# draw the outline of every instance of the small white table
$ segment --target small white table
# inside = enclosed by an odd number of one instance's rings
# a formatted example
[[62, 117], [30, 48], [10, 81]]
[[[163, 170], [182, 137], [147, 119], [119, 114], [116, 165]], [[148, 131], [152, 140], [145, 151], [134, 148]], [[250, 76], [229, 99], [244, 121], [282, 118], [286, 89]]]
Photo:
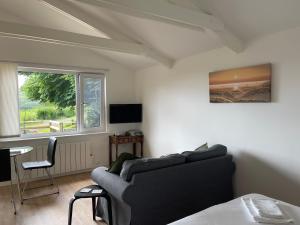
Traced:
[[14, 164], [14, 169], [16, 174], [17, 180], [17, 184], [19, 196], [20, 200], [22, 200], [22, 195], [21, 191], [20, 178], [18, 166], [17, 161], [17, 156], [22, 155], [28, 153], [33, 150], [33, 147], [29, 146], [24, 146], [20, 147], [14, 147], [10, 148], [10, 156], [13, 160]]

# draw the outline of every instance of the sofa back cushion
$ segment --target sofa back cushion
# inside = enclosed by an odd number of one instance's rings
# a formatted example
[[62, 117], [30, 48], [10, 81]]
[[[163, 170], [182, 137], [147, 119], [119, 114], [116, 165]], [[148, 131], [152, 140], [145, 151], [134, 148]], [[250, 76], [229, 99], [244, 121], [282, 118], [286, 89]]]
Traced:
[[182, 164], [186, 162], [186, 157], [180, 154], [172, 154], [167, 156], [163, 156], [159, 158], [147, 158], [132, 160], [128, 160], [123, 163], [123, 167], [120, 175], [122, 179], [126, 181], [130, 181], [133, 175], [137, 173], [144, 172], [157, 169], [164, 168], [176, 165]]
[[207, 149], [204, 149], [192, 151], [187, 151], [182, 153], [182, 155], [186, 157], [186, 161], [189, 162], [191, 162], [203, 160], [216, 157], [223, 156], [227, 154], [227, 147], [223, 145], [217, 144], [219, 145], [215, 145]]

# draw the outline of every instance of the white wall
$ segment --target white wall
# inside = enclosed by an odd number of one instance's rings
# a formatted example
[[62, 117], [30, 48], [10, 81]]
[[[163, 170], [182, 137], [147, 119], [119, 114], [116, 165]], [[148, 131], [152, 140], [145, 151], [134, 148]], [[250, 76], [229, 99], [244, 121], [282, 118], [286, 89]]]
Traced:
[[[144, 105], [144, 122], [142, 127], [147, 141], [146, 146], [146, 155], [155, 156], [188, 150], [192, 150], [203, 143], [207, 142], [211, 145], [219, 143], [226, 145], [237, 163], [236, 180], [236, 191], [238, 195], [254, 192], [265, 194], [294, 203], [300, 204], [300, 147], [299, 143], [300, 125], [300, 103], [299, 99], [300, 85], [300, 28], [298, 28], [263, 38], [250, 43], [244, 52], [236, 54], [224, 48], [215, 50], [184, 59], [178, 62], [173, 69], [167, 69], [161, 66], [157, 66], [137, 72], [136, 77], [137, 96]], [[273, 66], [272, 103], [216, 104], [209, 104], [208, 73], [217, 70], [253, 65], [272, 62]]]
[[[27, 41], [23, 40], [11, 39], [0, 37], [0, 61], [15, 61], [31, 63], [49, 64], [63, 66], [80, 67], [94, 69], [105, 69], [109, 71], [107, 75], [107, 103], [130, 103], [135, 102], [134, 81], [134, 73], [130, 70], [99, 55], [87, 49], [77, 48]], [[67, 140], [69, 141], [81, 139], [90, 142], [91, 155], [93, 156], [93, 164], [96, 168], [97, 165], [108, 165], [108, 133], [105, 134], [60, 138], [61, 141]], [[34, 140], [7, 142], [1, 140], [0, 147], [13, 146], [34, 145], [41, 140]], [[109, 132], [122, 132], [128, 129], [137, 128], [137, 124], [127, 124], [123, 125], [119, 125], [109, 126]]]

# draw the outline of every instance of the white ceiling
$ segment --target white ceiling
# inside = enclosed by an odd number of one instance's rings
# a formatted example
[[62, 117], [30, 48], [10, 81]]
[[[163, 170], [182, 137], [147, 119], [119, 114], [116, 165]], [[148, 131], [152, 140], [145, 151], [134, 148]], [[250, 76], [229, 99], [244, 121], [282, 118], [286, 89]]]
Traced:
[[193, 0], [200, 7], [206, 11], [212, 13], [222, 20], [230, 29], [234, 33], [245, 41], [249, 41], [269, 34], [295, 27], [300, 26], [300, 0], [197, 0]]
[[105, 20], [110, 23], [119, 30], [134, 37], [138, 37], [150, 44], [155, 48], [159, 50], [166, 55], [174, 59], [178, 59], [215, 48], [220, 47], [221, 43], [217, 40], [211, 37], [204, 32], [184, 28], [173, 25], [126, 15], [103, 9], [82, 3], [74, 2], [74, 3], [100, 19]]
[[[220, 19], [226, 26], [231, 31], [238, 37], [243, 40], [246, 44], [254, 39], [294, 27], [300, 26], [300, 0], [205, 0], [168, 0], [194, 10], [201, 10], [212, 14]], [[77, 8], [99, 20], [104, 21], [125, 35], [133, 38], [140, 42], [146, 42], [150, 46], [169, 58], [177, 60], [188, 56], [218, 48], [223, 46], [220, 41], [204, 30], [200, 31], [193, 30], [151, 20], [138, 18], [114, 12], [104, 9], [75, 1], [61, 0], [62, 1], [67, 1], [72, 4]], [[100, 37], [109, 38], [108, 36], [102, 33], [64, 13], [58, 11], [44, 4], [42, 0], [0, 0], [0, 20], [27, 24]], [[153, 65], [158, 63], [146, 56], [139, 56], [121, 53], [107, 51], [97, 50], [98, 54], [104, 55], [115, 61], [133, 69], [138, 69]]]
[[[84, 24], [74, 20], [69, 17], [50, 8], [45, 5], [43, 1], [37, 0], [0, 0], [0, 13], [0, 19], [6, 21], [11, 22], [15, 22], [37, 26], [61, 30], [83, 34], [91, 35], [100, 37], [103, 36], [96, 31]], [[1, 13], [4, 12], [4, 14]]]

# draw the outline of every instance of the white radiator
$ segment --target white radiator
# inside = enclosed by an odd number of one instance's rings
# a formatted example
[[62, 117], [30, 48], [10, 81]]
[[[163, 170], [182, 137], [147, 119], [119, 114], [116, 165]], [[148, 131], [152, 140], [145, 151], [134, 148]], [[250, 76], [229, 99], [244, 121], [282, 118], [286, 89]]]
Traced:
[[[87, 141], [80, 141], [82, 142], [62, 143], [57, 144], [55, 160], [55, 165], [51, 169], [51, 174], [57, 176], [74, 173], [90, 169], [93, 167], [93, 155], [90, 150], [90, 143]], [[47, 159], [47, 143], [39, 143], [32, 145], [34, 149], [29, 153], [19, 156], [17, 156], [18, 166], [21, 180], [23, 176], [23, 170], [20, 163], [27, 161], [39, 161]], [[37, 169], [32, 171], [31, 178], [37, 178], [42, 177], [47, 175], [45, 171], [41, 169]], [[14, 165], [12, 161], [12, 172], [13, 178], [15, 178]]]

